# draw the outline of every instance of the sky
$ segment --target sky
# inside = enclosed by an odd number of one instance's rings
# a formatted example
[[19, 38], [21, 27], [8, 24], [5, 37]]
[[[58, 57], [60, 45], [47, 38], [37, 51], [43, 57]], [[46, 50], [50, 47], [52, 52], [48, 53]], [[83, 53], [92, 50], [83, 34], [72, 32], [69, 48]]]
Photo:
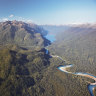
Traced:
[[20, 20], [28, 22], [32, 22], [38, 24], [48, 24], [57, 25], [72, 24], [91, 23], [95, 23], [96, 21], [96, 0], [0, 0], [0, 21], [15, 20]]

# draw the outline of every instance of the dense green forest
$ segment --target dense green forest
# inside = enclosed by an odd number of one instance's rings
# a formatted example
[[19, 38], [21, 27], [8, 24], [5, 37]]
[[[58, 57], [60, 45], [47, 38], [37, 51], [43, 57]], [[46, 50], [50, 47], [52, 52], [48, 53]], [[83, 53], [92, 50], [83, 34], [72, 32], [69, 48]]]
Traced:
[[[59, 58], [53, 58], [49, 56], [51, 55], [46, 54], [46, 50], [44, 48], [36, 50], [30, 50], [14, 45], [9, 45], [11, 46], [7, 46], [1, 47], [0, 54], [0, 96], [78, 96], [90, 96], [86, 87], [88, 83], [86, 81], [87, 79], [83, 77], [80, 77], [69, 74], [69, 75], [65, 73], [59, 71], [57, 68], [59, 65], [66, 65], [67, 63], [58, 59]], [[88, 80], [92, 82], [94, 82], [89, 79]]]
[[87, 25], [82, 27], [79, 26], [70, 28], [69, 29], [65, 31], [60, 33], [60, 32], [56, 35], [57, 41], [52, 44], [49, 48], [52, 54], [56, 54], [62, 57], [63, 58], [65, 59], [63, 60], [68, 60], [71, 64], [75, 64], [76, 68], [72, 71], [80, 72], [84, 72], [89, 73], [96, 75], [96, 28], [92, 27], [94, 26], [90, 26], [88, 27]]
[[[64, 31], [60, 31], [55, 34], [56, 36], [56, 40], [53, 44], [49, 46], [50, 53], [53, 55], [57, 55], [62, 57], [63, 59], [69, 63], [74, 65], [75, 66], [71, 68], [70, 71], [75, 72], [80, 72], [94, 74], [92, 75], [96, 76], [96, 25], [92, 25], [88, 24], [90, 25], [80, 25], [71, 27], [68, 29]], [[94, 90], [94, 94], [96, 95], [96, 90]]]
[[[63, 32], [62, 28], [62, 32], [57, 35], [57, 41], [52, 44], [44, 37], [47, 33], [49, 31], [47, 31], [41, 27], [38, 26], [33, 24], [29, 24], [19, 21], [9, 21], [5, 22], [1, 22], [0, 25], [0, 96], [90, 96], [90, 94], [87, 88], [87, 87], [90, 82], [95, 82], [91, 79], [80, 76], [72, 74], [68, 74], [60, 71], [59, 69], [58, 71], [58, 66], [72, 64], [76, 65], [74, 67], [67, 69], [74, 72], [89, 72], [95, 75], [95, 68], [96, 70], [95, 61], [96, 55], [95, 51], [96, 45], [95, 40], [96, 42], [95, 35], [95, 30], [91, 29], [84, 35], [83, 29], [74, 28], [68, 29], [67, 30], [71, 30], [72, 34], [71, 35], [70, 31]], [[52, 57], [52, 55], [56, 55], [60, 56], [64, 59], [62, 61], [61, 59], [56, 57]], [[49, 49], [49, 53], [47, 55], [46, 52], [46, 48]], [[96, 88], [93, 93], [96, 94]], [[78, 33], [74, 33], [74, 31], [76, 32], [78, 29]]]

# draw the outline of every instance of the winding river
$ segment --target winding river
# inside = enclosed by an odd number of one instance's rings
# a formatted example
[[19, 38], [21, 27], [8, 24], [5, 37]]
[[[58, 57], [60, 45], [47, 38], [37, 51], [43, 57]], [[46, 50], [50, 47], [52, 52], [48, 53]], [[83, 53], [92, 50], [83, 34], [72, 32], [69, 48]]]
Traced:
[[94, 95], [93, 91], [96, 86], [96, 76], [91, 75], [91, 74], [79, 72], [78, 73], [74, 73], [67, 71], [67, 68], [69, 68], [73, 66], [71, 63], [70, 65], [60, 66], [59, 65], [58, 69], [63, 72], [72, 74], [82, 76], [93, 79], [94, 81], [94, 83], [91, 83], [87, 86], [91, 96], [95, 96]]
[[[91, 84], [87, 85], [88, 91], [89, 89], [90, 96], [94, 96], [94, 95], [93, 91], [96, 86], [96, 76], [86, 73], [82, 73], [82, 72], [75, 73], [67, 71], [67, 68], [73, 67], [73, 64], [69, 64], [67, 65], [63, 65], [58, 67], [59, 70], [68, 74], [72, 74], [85, 77], [90, 78], [94, 80], [94, 83], [89, 83]], [[45, 37], [52, 42], [54, 42], [56, 40], [54, 35], [50, 35], [50, 34]], [[50, 55], [53, 57], [59, 58], [60, 60], [64, 61], [60, 56], [54, 55]], [[46, 54], [50, 53], [49, 52], [47, 48], [46, 49]]]

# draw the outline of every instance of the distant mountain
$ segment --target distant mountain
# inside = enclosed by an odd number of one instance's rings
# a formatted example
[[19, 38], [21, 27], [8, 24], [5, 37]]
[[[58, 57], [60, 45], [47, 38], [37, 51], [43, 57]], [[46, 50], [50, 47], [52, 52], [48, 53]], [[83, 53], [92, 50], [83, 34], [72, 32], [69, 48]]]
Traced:
[[[72, 29], [76, 30], [76, 28], [80, 29], [81, 27], [81, 30], [86, 29], [90, 30], [88, 29], [92, 30], [90, 29], [96, 29], [96, 24], [68, 24], [66, 25], [41, 25], [41, 27], [42, 27], [46, 30], [47, 30], [49, 34], [52, 34], [57, 35], [62, 33], [60, 32], [64, 33], [62, 32], [67, 32], [70, 30], [74, 30]], [[80, 31], [80, 30], [79, 29], [79, 31]], [[67, 31], [67, 30], [68, 30], [68, 31]]]
[[[64, 40], [68, 39], [72, 39], [72, 40], [77, 38], [78, 39], [83, 37], [87, 35], [92, 36], [91, 35], [94, 34], [96, 34], [96, 26], [94, 23], [93, 25], [89, 24], [82, 24], [78, 25], [71, 25], [68, 29], [61, 32], [61, 30], [58, 34], [57, 32], [57, 36], [56, 36], [58, 40], [59, 38], [59, 41], [63, 39]], [[89, 38], [84, 38], [87, 39]], [[90, 35], [89, 35], [89, 34], [90, 34]]]
[[45, 39], [43, 35], [45, 35], [48, 33], [42, 29], [44, 28], [42, 28], [34, 24], [28, 24], [21, 21], [7, 21], [5, 22], [1, 22], [0, 25], [0, 44], [7, 44], [11, 43], [13, 44], [17, 44], [21, 46], [45, 46], [49, 44], [51, 42], [46, 39], [46, 37]]
[[35, 31], [40, 33], [44, 36], [46, 36], [48, 34], [48, 30], [46, 30], [42, 27], [44, 26], [40, 26], [32, 23], [28, 23], [29, 27], [33, 28], [34, 30], [35, 28]]
[[42, 27], [46, 30], [47, 30], [49, 34], [54, 34], [54, 35], [58, 34], [58, 33], [66, 30], [70, 28], [70, 26], [66, 25], [41, 25], [41, 27]]

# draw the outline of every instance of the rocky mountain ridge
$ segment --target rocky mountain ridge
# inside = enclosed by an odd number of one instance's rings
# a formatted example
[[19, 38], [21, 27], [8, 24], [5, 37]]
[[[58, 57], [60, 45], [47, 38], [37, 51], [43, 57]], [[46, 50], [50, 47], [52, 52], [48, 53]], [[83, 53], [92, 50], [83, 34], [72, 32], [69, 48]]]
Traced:
[[42, 28], [34, 24], [28, 24], [24, 22], [20, 21], [7, 21], [5, 22], [1, 22], [0, 25], [0, 44], [8, 44], [12, 43], [13, 44], [17, 44], [21, 46], [45, 46], [51, 43], [50, 42], [50, 41], [43, 37], [45, 36], [42, 36], [48, 33]]

